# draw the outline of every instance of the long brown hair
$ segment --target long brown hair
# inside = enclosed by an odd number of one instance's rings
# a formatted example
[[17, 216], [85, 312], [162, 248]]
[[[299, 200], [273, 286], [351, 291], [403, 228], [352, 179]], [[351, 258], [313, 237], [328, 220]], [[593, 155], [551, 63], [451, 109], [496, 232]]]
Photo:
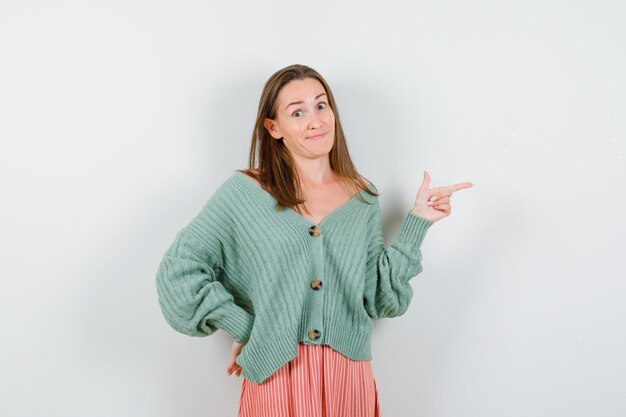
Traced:
[[[302, 203], [306, 212], [305, 200], [300, 198], [301, 194], [300, 182], [295, 167], [294, 162], [282, 139], [277, 140], [272, 137], [264, 126], [265, 118], [275, 119], [278, 105], [278, 96], [282, 88], [291, 81], [312, 78], [318, 80], [324, 87], [331, 108], [335, 117], [335, 135], [334, 144], [329, 154], [330, 166], [333, 172], [340, 177], [347, 179], [354, 190], [354, 194], [362, 190], [373, 196], [378, 196], [378, 193], [369, 189], [367, 184], [358, 173], [350, 157], [345, 137], [332, 91], [322, 76], [316, 70], [304, 65], [294, 64], [276, 71], [266, 82], [260, 98], [257, 115], [253, 131], [248, 163], [248, 169], [239, 171], [255, 178], [267, 192], [271, 194], [277, 202], [277, 208], [289, 207], [295, 210]], [[360, 199], [367, 204], [369, 203], [359, 194]]]

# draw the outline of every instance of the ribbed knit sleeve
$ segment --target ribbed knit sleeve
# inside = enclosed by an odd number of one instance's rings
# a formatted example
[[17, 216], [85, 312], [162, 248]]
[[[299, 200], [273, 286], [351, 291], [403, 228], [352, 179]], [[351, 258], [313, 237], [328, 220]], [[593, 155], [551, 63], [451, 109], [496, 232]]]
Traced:
[[368, 257], [364, 295], [364, 307], [371, 318], [375, 320], [387, 317], [396, 317], [405, 313], [410, 303], [413, 293], [409, 280], [419, 274], [422, 270], [422, 255], [420, 247], [428, 229], [434, 222], [429, 221], [414, 214], [409, 210], [395, 240], [389, 247], [385, 249], [382, 228], [382, 213], [377, 199], [376, 198], [369, 224], [372, 238], [368, 247]]
[[193, 336], [207, 336], [221, 328], [231, 335], [235, 341], [241, 343], [249, 338], [254, 320], [254, 316], [235, 303], [234, 297], [219, 281], [222, 254], [224, 250], [222, 243], [216, 236], [228, 233], [215, 218], [200, 213], [188, 226], [178, 232], [174, 241], [166, 251], [158, 268], [156, 280], [160, 306], [166, 320], [176, 331]]

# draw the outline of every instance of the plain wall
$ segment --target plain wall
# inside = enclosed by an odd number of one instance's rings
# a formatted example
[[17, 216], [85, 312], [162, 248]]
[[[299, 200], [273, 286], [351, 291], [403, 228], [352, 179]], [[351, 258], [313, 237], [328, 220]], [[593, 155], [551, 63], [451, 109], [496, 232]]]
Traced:
[[412, 280], [414, 299], [402, 317], [375, 322], [372, 363], [384, 417], [626, 416], [626, 265], [626, 178], [625, 139], [626, 8], [621, 1], [326, 1], [310, 2], [110, 1], [0, 1], [0, 216], [2, 261], [0, 265], [0, 416], [179, 417], [236, 416], [242, 377], [225, 375], [232, 340], [223, 330], [203, 339], [178, 334], [164, 322], [156, 297], [155, 273], [166, 247], [233, 170], [246, 167], [252, 129], [262, 85], [275, 70], [296, 62], [316, 68], [332, 86], [354, 163], [380, 190], [389, 244], [404, 213], [410, 209], [426, 169], [436, 186], [471, 180], [475, 186], [452, 196], [452, 214], [431, 227], [422, 246], [424, 271]]

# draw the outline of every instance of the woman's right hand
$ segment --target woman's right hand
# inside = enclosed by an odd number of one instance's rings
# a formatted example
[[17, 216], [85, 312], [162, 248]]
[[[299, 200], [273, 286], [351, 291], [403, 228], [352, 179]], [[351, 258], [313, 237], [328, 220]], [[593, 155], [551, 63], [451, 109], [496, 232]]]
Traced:
[[227, 367], [227, 374], [230, 375], [234, 372], [236, 373], [236, 376], [240, 376], [242, 369], [240, 365], [236, 363], [236, 358], [240, 353], [243, 347], [247, 342], [239, 343], [234, 341], [231, 350], [231, 356], [230, 361]]

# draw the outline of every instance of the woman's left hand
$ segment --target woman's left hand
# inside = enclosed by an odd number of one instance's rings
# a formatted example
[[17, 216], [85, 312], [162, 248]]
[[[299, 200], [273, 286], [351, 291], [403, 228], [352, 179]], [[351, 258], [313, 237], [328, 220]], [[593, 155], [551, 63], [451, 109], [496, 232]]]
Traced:
[[447, 186], [438, 187], [429, 189], [430, 180], [430, 176], [427, 171], [424, 171], [424, 180], [418, 191], [412, 212], [418, 216], [430, 221], [437, 221], [450, 215], [451, 211], [450, 198], [454, 192], [463, 189], [468, 188], [474, 185], [470, 182], [459, 183]]

